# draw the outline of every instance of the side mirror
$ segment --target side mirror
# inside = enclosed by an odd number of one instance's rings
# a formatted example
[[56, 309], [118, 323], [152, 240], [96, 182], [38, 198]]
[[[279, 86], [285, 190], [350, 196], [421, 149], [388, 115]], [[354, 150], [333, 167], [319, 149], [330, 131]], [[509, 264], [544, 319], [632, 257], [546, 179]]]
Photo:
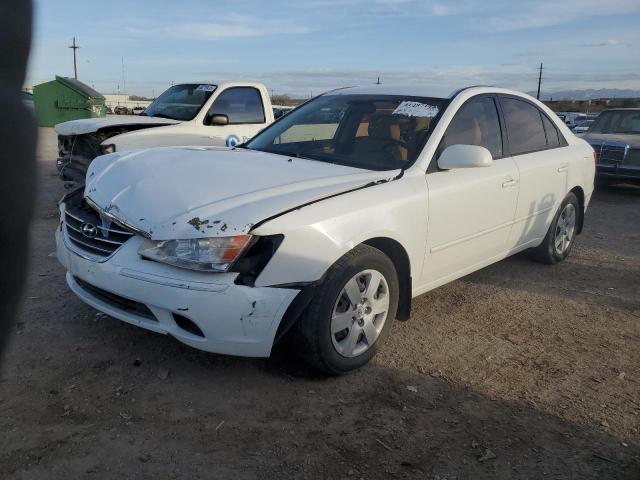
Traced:
[[223, 114], [209, 114], [206, 118], [206, 124], [209, 125], [216, 125], [221, 126], [228, 125], [229, 123], [229, 119], [227, 115]]
[[493, 163], [493, 159], [491, 154], [485, 147], [470, 145], [457, 144], [449, 146], [443, 151], [438, 160], [438, 166], [440, 169], [447, 170], [461, 168], [490, 167]]

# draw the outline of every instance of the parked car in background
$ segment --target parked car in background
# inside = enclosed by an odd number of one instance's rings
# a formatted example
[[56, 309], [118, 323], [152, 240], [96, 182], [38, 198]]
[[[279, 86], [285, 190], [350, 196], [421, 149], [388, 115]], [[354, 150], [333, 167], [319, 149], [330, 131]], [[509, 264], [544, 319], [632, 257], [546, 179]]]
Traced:
[[[117, 115], [128, 115], [130, 114], [129, 110], [126, 106], [122, 106], [118, 105], [113, 108], [113, 113]], [[64, 123], [69, 123], [67, 122], [66, 122]]]
[[283, 116], [288, 113], [296, 107], [288, 106], [273, 105], [274, 118], [277, 119]]
[[565, 115], [565, 122], [569, 127], [571, 129], [575, 128], [579, 124], [587, 120], [596, 118], [598, 114], [587, 114], [576, 112], [566, 112]]
[[629, 108], [627, 109], [612, 109], [602, 112], [588, 131], [582, 138], [588, 142], [594, 148], [596, 155], [596, 170], [599, 180], [618, 180], [640, 182], [640, 108]]
[[576, 125], [572, 130], [575, 134], [579, 134], [587, 132], [590, 127], [595, 121], [595, 119], [586, 119], [576, 124]]
[[115, 318], [174, 337], [187, 344], [206, 351], [245, 356], [269, 357], [273, 344], [290, 332], [302, 356], [322, 371], [336, 375], [367, 364], [391, 332], [393, 320], [410, 318], [411, 298], [528, 248], [536, 259], [551, 264], [563, 261], [570, 253], [593, 191], [594, 165], [592, 147], [574, 135], [547, 107], [529, 96], [507, 89], [476, 87], [463, 89], [446, 98], [433, 97], [428, 88], [374, 86], [340, 89], [317, 97], [291, 112], [239, 148], [191, 147], [139, 150], [100, 156], [90, 165], [85, 190], [68, 195], [60, 204], [61, 223], [56, 232], [57, 256], [66, 269], [68, 285], [83, 301]]
[[[104, 117], [70, 121], [56, 125], [59, 152], [58, 169], [62, 179], [83, 183], [88, 165], [96, 156], [117, 151], [162, 146], [196, 145], [209, 146], [233, 146], [246, 141], [274, 120], [270, 99], [265, 85], [249, 82], [218, 83], [191, 83], [172, 86], [149, 105], [142, 114]], [[118, 109], [127, 107], [116, 107], [113, 113], [120, 113]]]
[[145, 107], [140, 106], [136, 106], [132, 108], [132, 112], [130, 112], [134, 115], [138, 115], [142, 114], [145, 110]]

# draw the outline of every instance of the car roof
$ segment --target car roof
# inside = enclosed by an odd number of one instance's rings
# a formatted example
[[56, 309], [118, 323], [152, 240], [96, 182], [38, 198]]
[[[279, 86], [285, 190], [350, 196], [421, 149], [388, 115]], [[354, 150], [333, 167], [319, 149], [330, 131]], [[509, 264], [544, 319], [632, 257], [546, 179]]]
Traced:
[[480, 93], [498, 93], [521, 96], [529, 98], [530, 97], [522, 92], [514, 90], [497, 87], [483, 86], [470, 86], [457, 89], [447, 95], [443, 95], [442, 91], [429, 86], [415, 85], [372, 84], [374, 85], [367, 85], [347, 87], [329, 91], [325, 95], [360, 94], [403, 95], [421, 97], [451, 99], [463, 92]]

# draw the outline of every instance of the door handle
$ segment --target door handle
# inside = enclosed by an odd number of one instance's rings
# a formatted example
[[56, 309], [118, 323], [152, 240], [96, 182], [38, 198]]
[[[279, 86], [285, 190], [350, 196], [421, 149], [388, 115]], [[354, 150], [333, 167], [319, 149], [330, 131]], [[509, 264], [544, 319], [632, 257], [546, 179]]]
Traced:
[[568, 170], [568, 163], [563, 163], [557, 170], [557, 172], [560, 173], [564, 172]]
[[502, 188], [509, 188], [514, 186], [517, 184], [517, 180], [512, 178], [507, 178], [502, 184]]

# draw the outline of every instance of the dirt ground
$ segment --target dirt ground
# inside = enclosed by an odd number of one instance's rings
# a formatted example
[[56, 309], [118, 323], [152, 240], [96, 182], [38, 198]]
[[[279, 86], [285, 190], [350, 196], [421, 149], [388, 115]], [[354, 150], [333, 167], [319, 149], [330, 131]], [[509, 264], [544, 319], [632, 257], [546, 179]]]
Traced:
[[56, 202], [65, 191], [55, 172], [56, 141], [52, 129], [42, 129], [39, 159], [41, 187], [32, 233], [33, 258], [23, 309], [3, 365], [0, 386], [0, 479], [324, 478], [517, 479], [563, 478], [586, 479], [640, 479], [640, 188], [620, 187], [598, 190], [586, 217], [586, 227], [568, 261], [555, 267], [533, 263], [521, 254], [417, 298], [410, 322], [395, 322], [388, 344], [370, 365], [349, 375], [328, 379], [317, 375], [281, 346], [270, 360], [226, 357], [196, 351], [171, 339], [100, 315], [79, 301], [66, 287], [63, 270], [52, 254], [57, 221]]

